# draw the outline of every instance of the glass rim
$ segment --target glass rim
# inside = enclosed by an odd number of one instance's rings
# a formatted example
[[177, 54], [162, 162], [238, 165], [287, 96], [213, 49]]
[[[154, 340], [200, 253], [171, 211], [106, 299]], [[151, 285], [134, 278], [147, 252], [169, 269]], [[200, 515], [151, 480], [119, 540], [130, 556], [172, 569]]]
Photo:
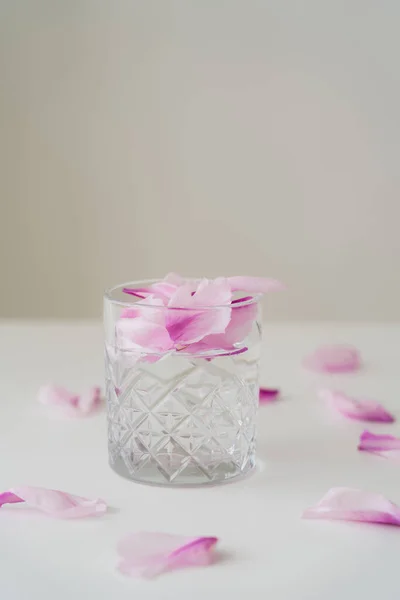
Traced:
[[[149, 279], [130, 281], [113, 286], [105, 290], [103, 298], [112, 304], [128, 308], [133, 308], [140, 300], [140, 306], [150, 308], [154, 310], [184, 310], [193, 312], [195, 310], [210, 310], [232, 308], [232, 303], [230, 304], [215, 305], [188, 307], [172, 307], [165, 305], [157, 306], [143, 302], [144, 299], [137, 298], [137, 301], [126, 301], [113, 298], [113, 293], [126, 287], [143, 287], [143, 284], [148, 285], [156, 283], [160, 283], [165, 280], [161, 278], [152, 278], [154, 279]], [[254, 304], [257, 304], [263, 295], [264, 294], [258, 293], [250, 297], [246, 295], [246, 299], [237, 301], [234, 302], [234, 308], [237, 308]], [[202, 278], [187, 278], [186, 281], [200, 281]]]

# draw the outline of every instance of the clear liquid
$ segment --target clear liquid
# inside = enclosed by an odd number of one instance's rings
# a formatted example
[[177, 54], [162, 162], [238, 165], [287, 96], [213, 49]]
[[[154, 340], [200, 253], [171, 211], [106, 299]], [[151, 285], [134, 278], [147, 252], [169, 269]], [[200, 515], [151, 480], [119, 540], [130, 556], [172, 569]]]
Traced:
[[109, 459], [111, 467], [119, 474], [129, 479], [149, 484], [181, 486], [190, 485], [217, 484], [248, 473], [255, 465], [256, 417], [258, 405], [258, 353], [247, 352], [234, 356], [217, 357], [212, 360], [174, 353], [150, 363], [146, 358], [137, 362], [137, 356], [124, 352], [106, 351], [106, 373], [108, 416]]

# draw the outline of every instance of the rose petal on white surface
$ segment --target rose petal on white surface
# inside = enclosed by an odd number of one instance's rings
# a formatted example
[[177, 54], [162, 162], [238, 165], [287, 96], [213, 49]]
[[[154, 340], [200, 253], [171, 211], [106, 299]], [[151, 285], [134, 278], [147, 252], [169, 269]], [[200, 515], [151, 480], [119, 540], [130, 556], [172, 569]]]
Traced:
[[97, 499], [92, 500], [60, 491], [37, 487], [27, 486], [22, 486], [10, 489], [0, 494], [0, 506], [10, 503], [14, 503], [25, 502], [29, 507], [34, 508], [53, 517], [66, 519], [73, 518], [79, 518], [91, 516], [99, 516], [105, 513], [107, 509], [107, 505], [103, 500]]
[[388, 500], [382, 495], [349, 488], [332, 488], [316, 505], [303, 512], [303, 518], [310, 519], [317, 519], [340, 520], [393, 525], [400, 526], [400, 508]]
[[339, 412], [347, 418], [363, 421], [380, 422], [391, 423], [395, 421], [395, 417], [390, 413], [379, 403], [373, 400], [365, 399], [357, 399], [348, 395], [343, 392], [327, 389], [321, 389], [318, 394], [320, 398], [328, 402]]
[[265, 293], [284, 290], [285, 286], [277, 280], [267, 278], [244, 276], [235, 276], [227, 278], [232, 292], [238, 291], [247, 292], [252, 294]]
[[101, 404], [102, 400], [100, 387], [94, 386], [87, 391], [83, 393], [79, 396], [78, 405], [78, 409], [80, 414], [85, 415], [91, 414], [96, 411]]
[[260, 404], [266, 404], [274, 401], [278, 399], [280, 394], [280, 390], [276, 388], [272, 388], [260, 387], [259, 396], [259, 400]]
[[44, 405], [54, 407], [62, 414], [69, 417], [84, 417], [95, 413], [101, 404], [101, 388], [94, 386], [79, 396], [60, 386], [49, 384], [40, 388], [38, 394], [38, 401]]
[[358, 450], [367, 452], [386, 458], [400, 459], [400, 438], [391, 435], [379, 434], [375, 434], [366, 430], [361, 434], [358, 447]]
[[313, 353], [304, 359], [303, 364], [306, 368], [319, 372], [326, 373], [339, 373], [357, 371], [361, 365], [361, 360], [359, 352], [356, 348], [346, 345], [326, 345], [317, 348]]
[[189, 566], [204, 566], [210, 564], [213, 558], [212, 550], [219, 539], [215, 537], [187, 537], [173, 534], [150, 532], [140, 532], [130, 534], [121, 540], [116, 547], [120, 559], [117, 570], [126, 575], [150, 578], [167, 571]]
[[78, 402], [79, 396], [60, 386], [49, 384], [40, 388], [38, 394], [38, 401], [43, 404], [49, 406], [76, 406]]

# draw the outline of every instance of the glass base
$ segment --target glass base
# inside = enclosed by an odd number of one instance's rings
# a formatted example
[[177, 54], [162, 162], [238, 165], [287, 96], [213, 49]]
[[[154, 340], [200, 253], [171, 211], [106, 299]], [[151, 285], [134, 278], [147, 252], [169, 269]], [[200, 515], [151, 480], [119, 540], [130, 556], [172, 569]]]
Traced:
[[188, 464], [183, 471], [179, 473], [179, 477], [172, 479], [166, 478], [165, 471], [160, 471], [160, 469], [156, 464], [150, 463], [134, 476], [130, 474], [122, 458], [117, 459], [114, 463], [110, 463], [111, 469], [118, 475], [135, 483], [139, 483], [147, 485], [169, 487], [193, 487], [214, 486], [233, 482], [249, 476], [255, 469], [256, 464], [255, 457], [249, 457], [248, 463], [244, 469], [239, 471], [236, 464], [222, 463], [214, 468], [212, 476], [201, 471], [197, 465], [192, 465]]
[[131, 356], [119, 357], [118, 364], [108, 362], [107, 393], [109, 458], [110, 464], [117, 473], [130, 480], [156, 485], [183, 486], [215, 485], [243, 476], [252, 470], [255, 464], [256, 417], [258, 404], [257, 358], [252, 361], [250, 352], [246, 352], [245, 356], [217, 357], [211, 361], [195, 357], [170, 356], [152, 363], [130, 363]]

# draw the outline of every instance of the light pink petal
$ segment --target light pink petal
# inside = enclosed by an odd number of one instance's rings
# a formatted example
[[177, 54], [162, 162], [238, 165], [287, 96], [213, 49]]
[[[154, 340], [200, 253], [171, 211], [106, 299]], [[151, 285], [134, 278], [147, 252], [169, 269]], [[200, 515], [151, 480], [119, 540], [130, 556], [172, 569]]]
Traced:
[[[230, 321], [231, 313], [230, 303], [231, 299], [231, 293], [227, 282], [221, 278], [211, 281], [205, 279], [200, 282], [194, 295], [192, 295], [192, 289], [190, 283], [179, 287], [168, 304], [172, 309], [167, 311], [166, 320], [166, 326], [170, 336], [175, 343], [186, 344], [198, 342], [208, 335], [224, 333]], [[184, 310], [199, 307], [211, 307], [218, 306], [214, 309], [210, 308], [195, 310]]]
[[151, 290], [148, 288], [123, 288], [123, 292], [130, 295], [143, 299], [147, 297], [150, 293], [151, 295]]
[[171, 272], [172, 273], [168, 273], [164, 279], [164, 281], [177, 287], [182, 285], [185, 283], [185, 279], [178, 274]]
[[202, 566], [210, 564], [213, 558], [212, 551], [218, 539], [214, 537], [188, 537], [163, 533], [147, 532], [131, 533], [117, 544], [117, 550], [120, 557], [118, 568], [124, 575], [147, 577], [153, 577], [167, 571], [189, 566]]
[[371, 493], [356, 489], [344, 488], [332, 488], [320, 501], [317, 505], [306, 510], [302, 516], [307, 519], [321, 519], [354, 521], [393, 525], [400, 526], [400, 508], [379, 494]]
[[361, 434], [359, 443], [358, 450], [367, 452], [387, 458], [391, 458], [400, 459], [400, 438], [391, 435], [375, 434], [368, 431], [365, 431]]
[[190, 283], [187, 283], [177, 288], [175, 292], [169, 301], [168, 306], [176, 308], [184, 308], [188, 307], [190, 308], [193, 306], [192, 297], [192, 287]]
[[259, 400], [260, 404], [266, 404], [274, 401], [278, 399], [280, 393], [279, 389], [272, 388], [260, 387], [259, 396]]
[[230, 315], [230, 308], [220, 308], [218, 309], [207, 309], [202, 311], [174, 310], [169, 310], [166, 319], [166, 326], [171, 339], [176, 343], [185, 345], [197, 342], [201, 340], [206, 336], [215, 333], [223, 332], [229, 323]]
[[165, 282], [167, 281], [163, 281], [158, 283], [152, 284], [151, 289], [153, 294], [157, 296], [161, 297], [166, 301], [170, 299], [176, 291], [177, 286], [171, 283]]
[[328, 389], [319, 390], [319, 397], [328, 402], [339, 412], [348, 418], [363, 421], [383, 422], [390, 423], [395, 421], [395, 417], [385, 409], [382, 405], [375, 401], [366, 399], [356, 399], [342, 392]]
[[64, 415], [70, 417], [83, 417], [95, 413], [101, 404], [101, 389], [97, 385], [80, 395], [75, 394], [60, 386], [50, 384], [41, 387], [38, 393], [38, 401], [43, 404], [55, 408]]
[[232, 298], [231, 290], [227, 279], [223, 278], [218, 278], [214, 280], [202, 279], [198, 284], [194, 294], [192, 294], [193, 288], [193, 284], [189, 282], [179, 287], [171, 298], [169, 304], [170, 307], [185, 308], [207, 307], [229, 305]]
[[38, 401], [45, 405], [52, 406], [71, 407], [76, 407], [78, 403], [79, 397], [77, 394], [71, 392], [65, 388], [51, 384], [40, 387], [38, 394]]
[[77, 408], [80, 414], [85, 415], [91, 414], [95, 412], [101, 404], [102, 400], [101, 395], [101, 387], [94, 386], [84, 393], [79, 397], [78, 404]]
[[361, 365], [361, 361], [359, 353], [357, 349], [353, 347], [345, 345], [330, 345], [328, 346], [322, 346], [318, 348], [309, 356], [304, 359], [303, 364], [307, 368], [319, 372], [334, 373], [351, 372], [359, 369]]
[[232, 297], [232, 292], [228, 280], [222, 277], [214, 280], [205, 279], [201, 280], [194, 294], [191, 299], [191, 306], [198, 306], [202, 307], [207, 306], [218, 306], [230, 304]]
[[[247, 300], [252, 300], [252, 296], [232, 301], [231, 306], [231, 318], [224, 332], [225, 333], [207, 335], [198, 343], [192, 345], [188, 351], [192, 353], [203, 352], [210, 352], [220, 350], [226, 350], [230, 355], [234, 353], [235, 347], [238, 343], [242, 343], [250, 332], [257, 315], [257, 304], [253, 303], [242, 306], [236, 306], [236, 302], [243, 302]], [[243, 352], [244, 345], [239, 350], [237, 353]]]
[[128, 318], [134, 318], [141, 317], [146, 320], [163, 325], [165, 324], [166, 310], [163, 299], [150, 294], [144, 299], [136, 302], [134, 307], [122, 310], [120, 317], [121, 319]]
[[228, 281], [231, 288], [232, 292], [239, 291], [251, 293], [251, 294], [266, 293], [283, 290], [285, 287], [282, 283], [276, 280], [267, 278], [243, 276], [228, 277]]
[[120, 318], [135, 318], [140, 316], [141, 315], [140, 310], [139, 308], [134, 307], [132, 308], [125, 308], [121, 311]]
[[173, 344], [166, 328], [162, 325], [149, 321], [141, 317], [133, 319], [120, 319], [116, 326], [117, 334], [117, 343], [120, 349], [133, 350], [138, 349], [144, 352], [163, 352], [171, 348]]
[[157, 282], [147, 287], [127, 288], [123, 288], [123, 292], [134, 296], [142, 299], [146, 299], [150, 296], [155, 296], [163, 300], [163, 303], [166, 304], [175, 292], [178, 286], [165, 280], [163, 281]]
[[93, 500], [59, 491], [44, 488], [28, 486], [10, 488], [10, 490], [0, 494], [0, 506], [9, 503], [25, 502], [29, 507], [37, 509], [55, 518], [80, 518], [90, 516], [99, 516], [105, 513], [107, 509], [107, 505], [103, 500], [97, 499]]
[[258, 309], [257, 303], [253, 302], [242, 306], [239, 306], [232, 305], [231, 318], [229, 323], [224, 333], [225, 344], [232, 345], [243, 341], [250, 332], [257, 317]]

